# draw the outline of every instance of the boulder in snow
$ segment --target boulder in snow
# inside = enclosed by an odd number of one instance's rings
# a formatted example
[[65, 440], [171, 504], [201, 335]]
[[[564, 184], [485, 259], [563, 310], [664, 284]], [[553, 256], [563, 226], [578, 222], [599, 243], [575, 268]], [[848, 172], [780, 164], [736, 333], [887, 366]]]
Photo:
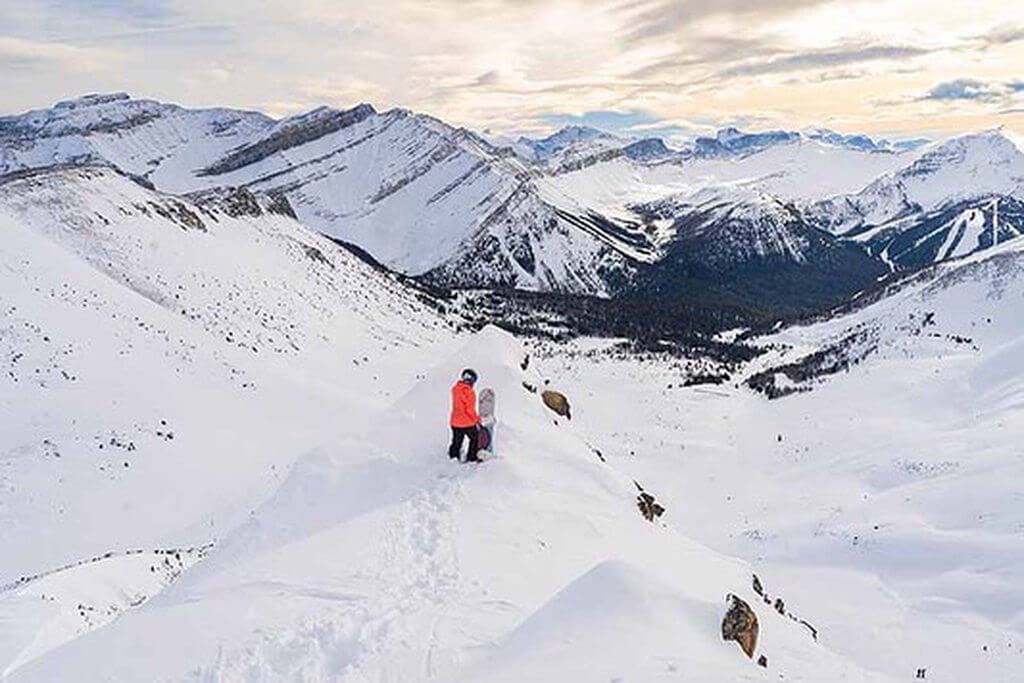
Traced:
[[747, 603], [733, 594], [728, 594], [727, 599], [729, 607], [722, 621], [722, 636], [724, 640], [734, 640], [738, 642], [741, 648], [748, 657], [752, 658], [756, 647], [759, 628], [757, 616]]
[[558, 415], [571, 419], [570, 405], [566, 397], [558, 391], [546, 390], [541, 393], [541, 398], [546, 406]]

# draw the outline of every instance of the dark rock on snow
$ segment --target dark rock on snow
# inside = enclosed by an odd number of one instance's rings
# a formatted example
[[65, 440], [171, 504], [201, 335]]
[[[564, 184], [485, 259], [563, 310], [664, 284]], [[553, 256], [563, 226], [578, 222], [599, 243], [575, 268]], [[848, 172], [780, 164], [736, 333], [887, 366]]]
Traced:
[[738, 642], [741, 648], [748, 657], [752, 659], [756, 647], [759, 628], [757, 616], [747, 603], [733, 594], [729, 594], [726, 599], [729, 607], [722, 621], [721, 629], [723, 640], [734, 640]]
[[546, 390], [541, 393], [541, 398], [546, 406], [558, 415], [571, 419], [570, 405], [566, 397], [558, 391]]

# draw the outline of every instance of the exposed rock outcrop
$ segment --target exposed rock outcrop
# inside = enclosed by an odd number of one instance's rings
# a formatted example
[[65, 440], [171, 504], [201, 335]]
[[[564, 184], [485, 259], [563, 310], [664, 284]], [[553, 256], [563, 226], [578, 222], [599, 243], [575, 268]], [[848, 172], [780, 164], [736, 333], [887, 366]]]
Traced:
[[281, 151], [307, 143], [362, 121], [376, 113], [370, 104], [361, 104], [353, 108], [341, 111], [323, 107], [278, 123], [272, 131], [261, 139], [234, 150], [221, 159], [198, 172], [200, 176], [218, 175], [234, 171], [267, 158]]
[[254, 191], [246, 187], [223, 186], [199, 191], [185, 195], [192, 201], [207, 212], [219, 212], [234, 217], [257, 217], [267, 214], [283, 215], [295, 219], [296, 215], [287, 197], [281, 193]]
[[721, 625], [722, 636], [724, 640], [734, 640], [738, 642], [741, 648], [748, 657], [752, 659], [756, 647], [759, 628], [757, 616], [747, 603], [733, 594], [729, 594], [726, 599], [729, 606]]
[[[633, 481], [639, 492], [637, 499], [637, 505], [644, 518], [651, 522], [664, 513], [665, 508], [657, 502], [654, 496], [644, 490], [644, 489], [638, 482]], [[598, 452], [599, 457], [604, 460], [603, 456]]]
[[752, 577], [752, 588], [755, 593], [762, 598], [765, 604], [773, 607], [777, 613], [788, 618], [793, 621], [799, 623], [807, 628], [813, 640], [817, 641], [818, 630], [807, 621], [798, 617], [794, 614], [787, 610], [785, 602], [782, 597], [778, 596], [773, 600], [763, 586], [758, 576], [755, 573]]

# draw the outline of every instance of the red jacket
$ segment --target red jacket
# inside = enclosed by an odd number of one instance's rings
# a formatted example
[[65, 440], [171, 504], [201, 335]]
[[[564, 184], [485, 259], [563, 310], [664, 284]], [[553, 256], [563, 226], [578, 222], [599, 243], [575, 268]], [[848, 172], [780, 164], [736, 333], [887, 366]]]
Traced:
[[472, 386], [466, 382], [460, 380], [451, 389], [452, 403], [450, 422], [451, 426], [463, 428], [478, 425], [480, 420], [476, 407], [477, 401], [475, 392]]

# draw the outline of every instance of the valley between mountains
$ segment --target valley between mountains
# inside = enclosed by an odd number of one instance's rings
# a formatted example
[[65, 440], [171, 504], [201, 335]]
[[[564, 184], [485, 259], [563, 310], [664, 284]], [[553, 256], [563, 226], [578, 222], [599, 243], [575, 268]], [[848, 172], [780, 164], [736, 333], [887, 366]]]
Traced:
[[[1012, 131], [993, 130], [912, 146], [824, 130], [745, 132], [729, 128], [679, 147], [576, 127], [539, 139], [485, 136], [409, 110], [321, 109], [281, 120], [248, 110], [198, 109], [115, 94], [87, 96], [0, 120], [0, 679], [119, 681], [906, 681], [1019, 681], [1024, 675], [1024, 233], [1024, 152]], [[477, 466], [447, 459], [448, 390], [467, 365], [497, 394], [496, 453]], [[751, 613], [759, 624], [750, 653], [722, 632]], [[560, 391], [571, 405], [571, 418], [548, 410], [541, 392]]]

